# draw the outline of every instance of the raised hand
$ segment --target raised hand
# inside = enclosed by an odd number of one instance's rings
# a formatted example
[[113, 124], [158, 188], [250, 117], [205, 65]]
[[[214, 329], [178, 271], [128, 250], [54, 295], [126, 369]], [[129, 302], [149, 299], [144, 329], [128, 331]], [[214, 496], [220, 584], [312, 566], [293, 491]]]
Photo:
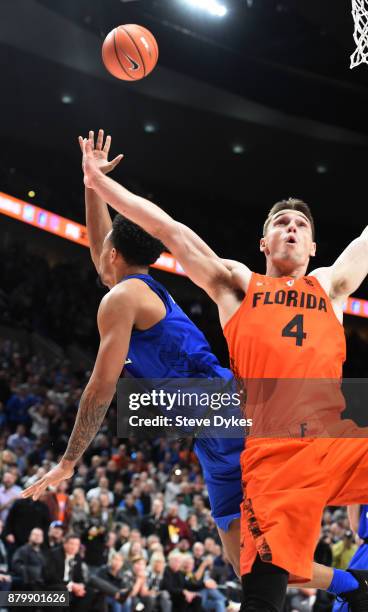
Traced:
[[[108, 156], [111, 145], [111, 136], [107, 135], [104, 144], [104, 130], [100, 129], [98, 133], [96, 145], [94, 141], [94, 132], [90, 130], [88, 139], [91, 143], [92, 153], [97, 167], [102, 173], [107, 174], [111, 172], [120, 162], [124, 156], [120, 154], [110, 161], [108, 161]], [[78, 139], [83, 156], [84, 154], [84, 148], [83, 144], [85, 140], [80, 135]], [[84, 163], [82, 160], [82, 166], [84, 171]]]

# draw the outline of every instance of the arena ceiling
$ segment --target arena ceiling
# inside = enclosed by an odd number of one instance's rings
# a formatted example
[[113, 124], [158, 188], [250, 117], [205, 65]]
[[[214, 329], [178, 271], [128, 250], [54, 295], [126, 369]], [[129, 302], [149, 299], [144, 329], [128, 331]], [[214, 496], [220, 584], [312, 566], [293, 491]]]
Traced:
[[[113, 153], [125, 152], [126, 158], [116, 177], [141, 193], [150, 194], [186, 222], [198, 217], [198, 229], [206, 228], [229, 257], [241, 254], [232, 252], [233, 243], [239, 240], [239, 229], [234, 230], [234, 219], [246, 237], [247, 226], [260, 228], [262, 217], [274, 200], [294, 194], [311, 202], [318, 221], [326, 225], [337, 220], [347, 240], [366, 223], [366, 193], [365, 180], [368, 139], [366, 113], [368, 93], [368, 65], [349, 71], [349, 56], [354, 48], [349, 0], [222, 0], [229, 10], [223, 19], [189, 8], [184, 0], [2, 0], [0, 7], [1, 117], [1, 179], [4, 189], [23, 197], [28, 187], [36, 189], [39, 204], [80, 220], [83, 216], [80, 164], [77, 135], [104, 126], [113, 136]], [[108, 31], [120, 23], [141, 23], [156, 35], [160, 49], [159, 65], [152, 75], [137, 84], [121, 82], [109, 76], [102, 66], [100, 55], [101, 42]], [[154, 126], [155, 132], [145, 132], [146, 124]]]

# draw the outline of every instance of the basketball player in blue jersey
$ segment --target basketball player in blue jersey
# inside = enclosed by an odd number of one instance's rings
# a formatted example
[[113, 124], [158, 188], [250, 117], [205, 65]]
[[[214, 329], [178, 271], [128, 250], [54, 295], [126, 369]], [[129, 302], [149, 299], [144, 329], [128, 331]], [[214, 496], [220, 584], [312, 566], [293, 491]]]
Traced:
[[[93, 190], [86, 189], [86, 218], [92, 259], [102, 281], [110, 290], [101, 302], [97, 317], [100, 336], [100, 345], [94, 368], [88, 384], [82, 395], [75, 424], [65, 453], [60, 463], [40, 480], [26, 490], [23, 495], [37, 499], [46, 488], [72, 476], [76, 464], [99, 430], [115, 392], [123, 364], [132, 377], [149, 379], [182, 378], [233, 379], [230, 370], [223, 368], [213, 354], [205, 337], [174, 301], [165, 288], [148, 274], [149, 265], [155, 262], [164, 248], [162, 243], [122, 216], [117, 214], [112, 224], [107, 206]], [[240, 457], [245, 439], [215, 439], [197, 437], [194, 449], [201, 464], [210, 499], [211, 508], [227, 557], [239, 575], [240, 519], [240, 504], [242, 499]], [[101, 129], [93, 152], [102, 171], [109, 172], [118, 164], [122, 156], [107, 162], [111, 139], [108, 135], [103, 147], [103, 132]]]
[[[368, 570], [368, 504], [362, 505], [354, 505], [348, 507], [348, 514], [351, 528], [354, 533], [357, 533], [360, 538], [363, 542], [355, 553], [350, 562], [348, 569], [357, 570]], [[337, 597], [337, 598], [333, 607], [333, 612], [348, 612], [348, 604]]]

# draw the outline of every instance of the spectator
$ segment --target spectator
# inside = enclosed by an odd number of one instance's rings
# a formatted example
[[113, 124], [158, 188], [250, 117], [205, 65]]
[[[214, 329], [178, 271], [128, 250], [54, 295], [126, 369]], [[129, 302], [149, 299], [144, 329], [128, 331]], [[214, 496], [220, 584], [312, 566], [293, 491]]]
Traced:
[[9, 471], [3, 473], [2, 484], [0, 487], [0, 519], [4, 522], [6, 521], [10, 508], [15, 500], [20, 496], [22, 490], [19, 486], [15, 484], [17, 479], [15, 474]]
[[89, 612], [91, 602], [93, 595], [91, 590], [87, 588], [86, 584], [88, 579], [88, 571], [79, 554], [80, 548], [80, 538], [73, 534], [66, 536], [63, 546], [52, 549], [48, 555], [46, 575], [46, 582], [50, 590], [64, 590], [66, 587], [70, 593], [70, 609], [74, 612]]
[[33, 528], [29, 535], [28, 543], [23, 545], [15, 551], [12, 561], [12, 570], [20, 582], [20, 585], [23, 590], [40, 590], [45, 581], [45, 576], [46, 560], [41, 548], [44, 541], [44, 535], [42, 529], [38, 528]]
[[33, 528], [38, 527], [43, 531], [45, 541], [47, 541], [47, 535], [50, 522], [50, 516], [48, 508], [42, 499], [34, 501], [30, 498], [24, 499], [16, 499], [10, 509], [5, 523], [4, 534], [6, 541], [10, 544], [15, 544], [16, 547], [23, 545], [27, 542], [29, 535]]
[[332, 564], [334, 568], [339, 569], [346, 569], [358, 547], [354, 540], [354, 536], [351, 530], [346, 530], [343, 536], [343, 539], [336, 543], [332, 547], [332, 554], [333, 560]]
[[177, 498], [180, 493], [181, 474], [178, 474], [174, 472], [171, 479], [167, 483], [165, 491], [165, 506], [170, 506]]
[[49, 420], [47, 416], [47, 411], [45, 405], [41, 403], [37, 403], [29, 408], [29, 414], [32, 419], [31, 433], [35, 438], [39, 438], [43, 435], [49, 435]]
[[[9, 572], [8, 557], [7, 551], [5, 545], [0, 537], [0, 591], [9, 591], [12, 586], [12, 578]], [[3, 523], [0, 518], [0, 536], [2, 532], [3, 528]]]
[[[201, 607], [205, 610], [213, 610], [216, 612], [225, 612], [225, 605], [226, 599], [222, 593], [217, 589], [217, 584], [209, 575], [202, 577], [203, 576], [198, 577], [199, 571], [198, 569], [195, 575], [193, 572], [194, 568], [194, 558], [189, 554], [185, 554], [182, 559], [181, 569], [184, 574], [187, 587], [189, 591], [197, 592], [201, 598]], [[211, 567], [213, 562], [211, 559]]]
[[99, 496], [101, 523], [105, 526], [107, 530], [111, 529], [113, 523], [114, 517], [114, 511], [111, 507], [110, 500], [109, 496], [104, 492]]
[[168, 557], [168, 566], [165, 568], [161, 585], [161, 589], [169, 593], [175, 612], [185, 612], [188, 610], [193, 610], [197, 612], [200, 612], [201, 608], [201, 599], [196, 592], [188, 590], [184, 574], [181, 571], [182, 555], [176, 551], [172, 551]]
[[194, 567], [196, 571], [201, 564], [203, 560], [205, 551], [204, 546], [202, 542], [196, 541], [193, 545], [192, 549], [194, 561]]
[[6, 404], [7, 418], [14, 431], [17, 425], [21, 424], [25, 425], [30, 423], [30, 419], [28, 412], [30, 406], [36, 402], [37, 398], [33, 396], [29, 393], [29, 386], [26, 384], [21, 384], [10, 397]]
[[106, 562], [104, 556], [105, 550], [105, 542], [107, 530], [106, 526], [103, 523], [101, 515], [101, 509], [99, 501], [97, 498], [93, 498], [90, 503], [90, 514], [87, 521], [86, 528], [82, 534], [81, 539], [85, 549], [85, 560], [91, 573], [93, 573]]
[[171, 503], [168, 509], [166, 523], [168, 528], [169, 542], [169, 548], [171, 549], [175, 547], [179, 540], [185, 538], [190, 540], [190, 532], [187, 524], [178, 517], [178, 505], [175, 503]]
[[160, 539], [161, 543], [165, 546], [168, 544], [169, 538], [167, 522], [164, 513], [163, 500], [157, 497], [153, 501], [151, 513], [147, 515], [142, 518], [141, 529], [143, 535], [146, 536], [153, 534], [157, 535]]
[[67, 531], [71, 516], [71, 504], [69, 496], [67, 492], [69, 485], [68, 481], [62, 481], [57, 485], [56, 490], [47, 492], [44, 500], [49, 509], [50, 515], [52, 521], [60, 521], [64, 526]]
[[109, 489], [109, 482], [105, 475], [99, 479], [98, 486], [89, 490], [87, 494], [87, 501], [91, 501], [94, 498], [99, 498], [102, 493], [106, 493], [109, 499], [109, 503], [112, 505], [114, 500], [113, 493]]
[[165, 566], [165, 558], [163, 554], [158, 552], [152, 554], [149, 565], [149, 569], [147, 579], [147, 586], [150, 594], [154, 599], [157, 607], [158, 603], [161, 612], [171, 612], [172, 608], [172, 604], [170, 596], [168, 592], [161, 589], [161, 584], [163, 579]]
[[108, 563], [97, 570], [96, 574], [91, 578], [91, 584], [107, 595], [107, 601], [110, 612], [130, 612], [132, 600], [129, 595], [134, 586], [134, 580], [132, 572], [123, 572], [124, 557], [121, 553], [115, 552]]
[[11, 471], [13, 467], [17, 467], [17, 460], [16, 456], [13, 452], [8, 449], [5, 449], [0, 452], [0, 474], [2, 475], [7, 471]]
[[134, 584], [130, 594], [133, 610], [136, 610], [138, 604], [143, 604], [144, 608], [144, 612], [152, 612], [155, 605], [155, 599], [156, 593], [152, 596], [148, 588], [146, 572], [146, 560], [140, 557], [132, 559], [132, 568], [134, 580]]
[[140, 524], [140, 514], [136, 506], [135, 501], [132, 494], [130, 493], [125, 496], [124, 500], [120, 503], [119, 508], [117, 514], [117, 520], [127, 523], [132, 528], [138, 527]]
[[75, 488], [72, 495], [70, 499], [71, 509], [70, 523], [70, 527], [76, 535], [81, 535], [85, 530], [87, 525], [89, 514], [89, 506], [85, 496], [85, 491], [81, 488]]
[[64, 537], [64, 524], [60, 521], [52, 521], [49, 528], [48, 535], [48, 540], [49, 548], [54, 548], [62, 545]]
[[106, 538], [105, 545], [104, 556], [106, 559], [108, 564], [117, 551], [117, 533], [114, 531], [109, 531]]

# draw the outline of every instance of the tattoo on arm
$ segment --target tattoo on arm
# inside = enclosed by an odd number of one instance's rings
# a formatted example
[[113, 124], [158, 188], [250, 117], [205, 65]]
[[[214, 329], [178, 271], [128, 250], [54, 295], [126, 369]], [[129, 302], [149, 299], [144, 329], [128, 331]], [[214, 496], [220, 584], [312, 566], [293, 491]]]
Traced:
[[79, 460], [94, 438], [99, 430], [109, 407], [110, 403], [101, 404], [95, 397], [84, 392], [81, 398], [77, 415], [71, 436], [63, 458], [66, 460], [75, 462]]

